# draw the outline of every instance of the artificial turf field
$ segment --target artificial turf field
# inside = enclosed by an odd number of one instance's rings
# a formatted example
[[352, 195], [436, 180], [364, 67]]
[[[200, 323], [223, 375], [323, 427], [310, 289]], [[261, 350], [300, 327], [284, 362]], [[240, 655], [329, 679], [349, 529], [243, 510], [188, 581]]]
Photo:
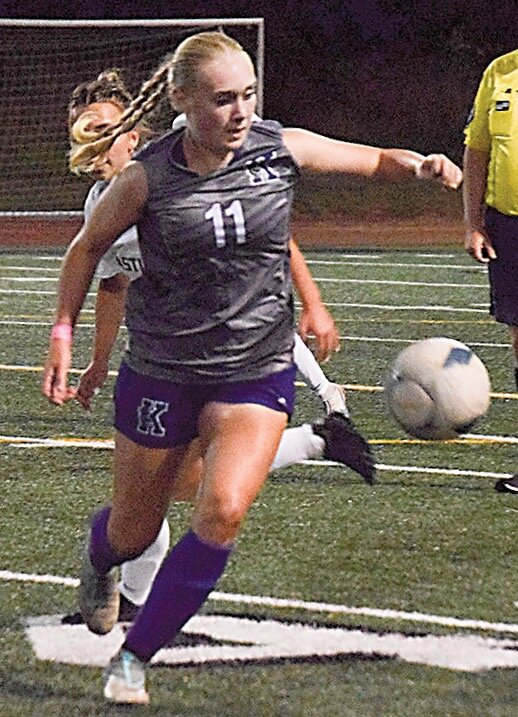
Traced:
[[[357, 426], [371, 440], [379, 467], [377, 484], [371, 488], [347, 468], [318, 460], [274, 472], [251, 510], [237, 548], [213, 598], [187, 628], [178, 646], [163, 651], [149, 672], [150, 708], [133, 708], [130, 713], [178, 717], [379, 717], [515, 717], [518, 707], [518, 562], [516, 556], [518, 498], [493, 491], [496, 479], [518, 472], [517, 397], [507, 331], [487, 316], [488, 293], [485, 272], [460, 251], [347, 251], [305, 255], [341, 332], [343, 349], [324, 368], [331, 379], [347, 385], [349, 406]], [[127, 714], [129, 709], [106, 705], [102, 697], [101, 666], [122, 636], [93, 637], [82, 627], [59, 626], [59, 615], [74, 610], [80, 553], [87, 517], [109, 497], [111, 452], [110, 401], [113, 376], [88, 415], [77, 404], [58, 409], [39, 396], [39, 379], [53, 314], [60, 257], [35, 251], [0, 254], [0, 472], [3, 490], [0, 517], [0, 717], [61, 717]], [[468, 437], [448, 443], [424, 443], [408, 439], [388, 415], [381, 386], [392, 359], [408, 342], [430, 336], [451, 336], [471, 346], [488, 367], [494, 391], [490, 410]], [[93, 298], [90, 294], [76, 334], [74, 368], [85, 367], [92, 338]], [[307, 388], [300, 385], [293, 426], [323, 415], [323, 408]], [[173, 506], [169, 514], [173, 540], [183, 534], [188, 518], [187, 506]], [[124, 330], [111, 367], [116, 370], [124, 339]]]

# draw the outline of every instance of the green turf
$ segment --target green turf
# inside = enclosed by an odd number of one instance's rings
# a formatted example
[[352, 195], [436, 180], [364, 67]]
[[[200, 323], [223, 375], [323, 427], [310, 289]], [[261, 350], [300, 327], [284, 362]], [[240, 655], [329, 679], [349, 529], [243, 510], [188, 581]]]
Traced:
[[[452, 618], [518, 625], [516, 544], [517, 498], [493, 491], [494, 479], [477, 473], [516, 473], [517, 443], [411, 443], [389, 416], [380, 387], [392, 359], [410, 340], [445, 334], [473, 346], [488, 368], [497, 397], [473, 433], [515, 437], [518, 404], [507, 332], [487, 316], [487, 278], [461, 253], [448, 252], [350, 252], [306, 255], [345, 340], [341, 351], [324, 367], [331, 379], [352, 385], [348, 401], [357, 425], [372, 440], [377, 461], [390, 469], [379, 471], [377, 486], [367, 487], [354, 473], [335, 465], [299, 465], [275, 472], [251, 509], [237, 548], [217, 591]], [[393, 659], [370, 659], [360, 653], [338, 660], [212, 665], [175, 668], [153, 667], [150, 671], [151, 707], [131, 709], [132, 714], [191, 717], [219, 714], [228, 717], [515, 717], [517, 704], [516, 669], [469, 672], [420, 665]], [[76, 577], [87, 517], [109, 497], [112, 451], [89, 448], [24, 447], [0, 441], [0, 473], [3, 489], [0, 517], [1, 570], [16, 573]], [[38, 254], [0, 254], [0, 372], [1, 390], [0, 435], [30, 438], [110, 438], [112, 377], [96, 400], [91, 414], [85, 414], [77, 404], [57, 409], [40, 397], [38, 383], [54, 307], [54, 295], [20, 292], [55, 291], [57, 274], [58, 262]], [[40, 661], [23, 633], [27, 618], [75, 610], [75, 588], [18, 579], [0, 579], [0, 717], [83, 717], [128, 714], [128, 709], [106, 706], [101, 696], [101, 669]], [[381, 633], [449, 635], [464, 634], [509, 638], [517, 650], [516, 633], [495, 629], [448, 627], [437, 622], [373, 615], [223, 602], [207, 602], [204, 612], [363, 629]], [[75, 367], [85, 367], [92, 335], [92, 314], [85, 312], [76, 333]], [[320, 404], [305, 386], [299, 388], [294, 425], [323, 414]], [[190, 516], [188, 506], [173, 506], [169, 515], [173, 538], [182, 534]], [[416, 467], [438, 469], [436, 473], [418, 473]], [[125, 336], [122, 331], [116, 354], [121, 355]], [[455, 284], [459, 286], [425, 286], [417, 284]], [[468, 471], [468, 475], [453, 475], [452, 470]], [[410, 310], [404, 306], [436, 307]], [[440, 311], [444, 305], [460, 311]]]

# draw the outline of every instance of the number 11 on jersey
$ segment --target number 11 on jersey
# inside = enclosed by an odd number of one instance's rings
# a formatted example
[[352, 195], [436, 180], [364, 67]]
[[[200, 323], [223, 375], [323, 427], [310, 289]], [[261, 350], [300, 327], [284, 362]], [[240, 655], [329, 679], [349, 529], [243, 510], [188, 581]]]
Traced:
[[222, 204], [218, 202], [213, 204], [204, 215], [206, 219], [212, 221], [213, 228], [216, 247], [221, 248], [227, 246], [227, 239], [224, 222], [224, 216], [231, 217], [234, 223], [235, 238], [236, 244], [242, 244], [246, 242], [246, 232], [244, 215], [242, 206], [240, 200], [234, 200], [228, 207], [224, 208]]

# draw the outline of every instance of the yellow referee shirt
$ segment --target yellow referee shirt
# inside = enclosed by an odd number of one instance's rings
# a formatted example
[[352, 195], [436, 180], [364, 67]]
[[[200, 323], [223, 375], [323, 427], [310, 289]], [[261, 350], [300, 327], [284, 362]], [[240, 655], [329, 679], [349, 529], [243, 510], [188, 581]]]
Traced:
[[518, 215], [518, 49], [494, 60], [485, 70], [471, 111], [465, 129], [465, 145], [473, 149], [489, 153], [488, 177], [485, 199], [486, 203], [504, 214]]

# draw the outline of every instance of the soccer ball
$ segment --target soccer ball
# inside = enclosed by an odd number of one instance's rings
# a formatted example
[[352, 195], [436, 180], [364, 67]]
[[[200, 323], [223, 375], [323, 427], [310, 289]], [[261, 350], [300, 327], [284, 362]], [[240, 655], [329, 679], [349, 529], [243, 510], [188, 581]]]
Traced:
[[439, 440], [452, 439], [472, 428], [477, 419], [487, 412], [490, 401], [490, 382], [487, 370], [481, 360], [464, 344], [451, 338], [437, 337], [414, 342], [397, 356], [385, 380], [385, 395], [391, 413], [402, 428], [411, 435], [422, 439]]

